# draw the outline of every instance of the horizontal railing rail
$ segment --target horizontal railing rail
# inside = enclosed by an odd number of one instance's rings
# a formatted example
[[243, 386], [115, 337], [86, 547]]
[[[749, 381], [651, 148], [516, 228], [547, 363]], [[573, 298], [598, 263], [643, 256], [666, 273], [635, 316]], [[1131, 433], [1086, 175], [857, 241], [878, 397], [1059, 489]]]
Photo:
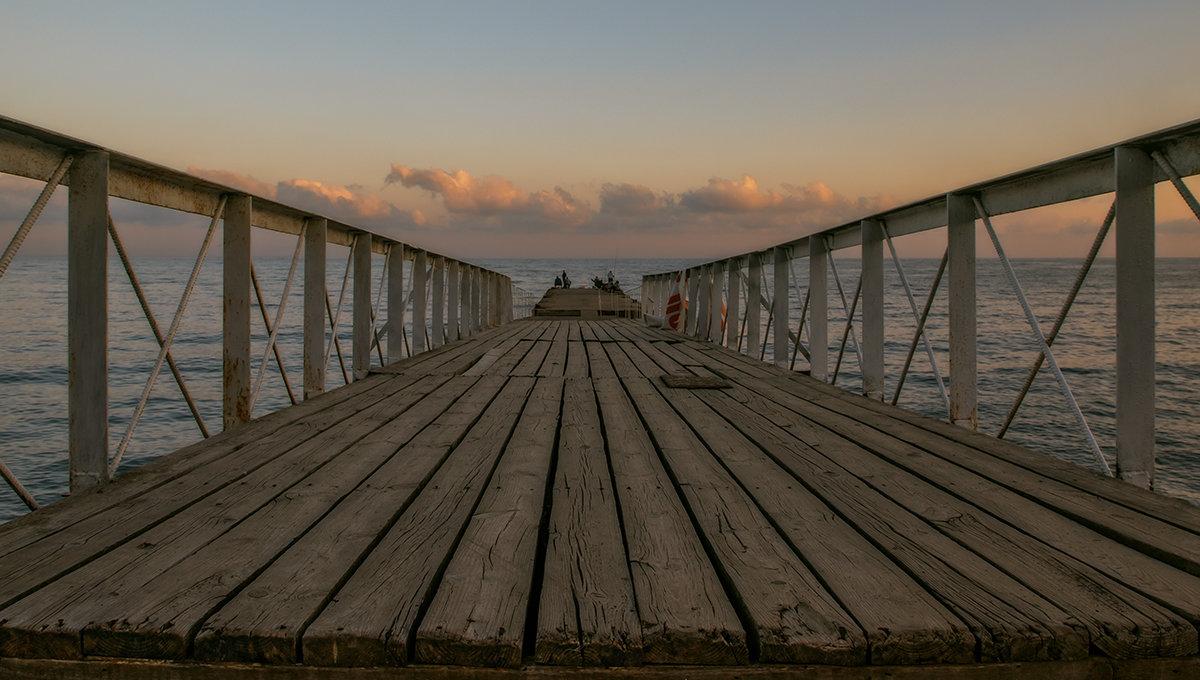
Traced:
[[[903, 289], [916, 332], [901, 341], [909, 348], [890, 400], [896, 405], [917, 352], [925, 354], [948, 421], [978, 430], [976, 226], [982, 224], [1039, 352], [996, 437], [1004, 437], [1040, 369], [1047, 363], [1099, 470], [1114, 474], [1054, 354], [1054, 342], [1108, 235], [1115, 226], [1116, 352], [1115, 426], [1116, 475], [1134, 484], [1153, 487], [1155, 459], [1155, 185], [1170, 181], [1199, 220], [1200, 205], [1182, 178], [1200, 174], [1200, 120], [1192, 122], [958, 189], [806, 234], [775, 246], [642, 278], [647, 314], [660, 323], [765, 360], [795, 370], [799, 357], [813, 378], [835, 383], [852, 356], [857, 363], [863, 395], [885, 400], [884, 350], [885, 344], [884, 247]], [[993, 224], [994, 217], [1109, 194], [1115, 197], [1048, 333], [1040, 325]], [[923, 304], [910, 282], [894, 241], [901, 236], [945, 228], [947, 246]], [[926, 329], [940, 288], [947, 298], [949, 375], [944, 378]], [[857, 283], [843, 281], [834, 252], [859, 247], [862, 272]], [[801, 291], [793, 261], [807, 262], [807, 287]], [[790, 319], [793, 300], [801, 308], [798, 324]]]
[[[528, 314], [535, 301], [502, 274], [318, 214], [0, 116], [0, 173], [41, 181], [45, 184], [0, 257], [0, 279], [4, 275], [58, 186], [68, 186], [67, 231], [68, 441], [71, 491], [82, 489], [115, 477], [164, 365], [169, 369], [201, 437], [208, 437], [215, 427], [203, 419], [172, 350], [201, 271], [219, 235], [222, 258], [222, 429], [248, 422], [273, 362], [291, 405], [326, 391], [329, 366], [335, 359], [344, 384], [365, 377], [373, 365], [385, 365]], [[156, 317], [108, 208], [112, 197], [206, 217], [209, 224], [176, 309], [165, 333]], [[108, 287], [109, 241], [113, 247], [158, 346], [158, 355], [118, 446], [109, 452]], [[297, 237], [282, 292], [271, 315], [252, 257], [249, 234], [254, 227]], [[292, 288], [302, 289], [303, 375], [292, 384], [278, 342]], [[327, 283], [327, 246], [347, 246], [348, 257], [335, 302]], [[11, 469], [0, 460], [0, 475], [31, 511], [39, 506]], [[252, 305], [257, 305], [267, 341], [260, 348], [251, 348]], [[377, 281], [372, 275], [372, 255], [383, 256]], [[345, 325], [349, 324], [350, 348], [342, 347]]]

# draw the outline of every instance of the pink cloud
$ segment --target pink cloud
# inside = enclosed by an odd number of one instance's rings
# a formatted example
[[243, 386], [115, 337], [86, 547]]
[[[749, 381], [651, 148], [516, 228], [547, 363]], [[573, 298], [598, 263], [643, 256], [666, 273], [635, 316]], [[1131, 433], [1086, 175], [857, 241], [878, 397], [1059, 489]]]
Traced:
[[495, 174], [477, 178], [462, 170], [451, 173], [441, 169], [414, 169], [392, 163], [391, 169], [385, 180], [385, 185], [398, 183], [407, 188], [421, 188], [441, 197], [447, 212], [463, 215], [532, 217], [545, 225], [554, 225], [571, 228], [583, 225], [591, 218], [592, 211], [586, 202], [577, 199], [559, 186], [550, 191], [542, 190], [531, 192], [521, 191], [508, 179]]
[[297, 179], [282, 181], [272, 185], [250, 176], [229, 171], [188, 167], [189, 173], [250, 193], [352, 224], [361, 224], [365, 226], [420, 226], [426, 223], [425, 216], [419, 211], [405, 211], [376, 196], [360, 191], [361, 186], [353, 188], [323, 183], [315, 180]]

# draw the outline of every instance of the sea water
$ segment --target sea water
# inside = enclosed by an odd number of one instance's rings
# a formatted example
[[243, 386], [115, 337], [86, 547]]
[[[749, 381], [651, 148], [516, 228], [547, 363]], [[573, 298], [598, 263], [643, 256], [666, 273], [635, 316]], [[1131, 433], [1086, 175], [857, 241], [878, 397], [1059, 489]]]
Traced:
[[[66, 258], [26, 258], [14, 262], [0, 283], [0, 457], [41, 504], [50, 504], [68, 491]], [[1200, 335], [1200, 259], [1159, 259], [1156, 274], [1157, 296], [1157, 489], [1200, 504], [1200, 354], [1195, 347]], [[1053, 348], [1063, 373], [1110, 465], [1115, 457], [1115, 272], [1112, 260], [1097, 261]], [[1036, 339], [997, 260], [978, 260], [979, 431], [996, 433], [1037, 355]], [[158, 354], [158, 346], [118, 260], [109, 261], [108, 393], [110, 454], [123, 439]], [[210, 432], [221, 429], [221, 272], [219, 259], [203, 266], [172, 345], [172, 354]], [[1056, 379], [1045, 364], [1006, 438], [1034, 449], [1092, 468], [1099, 467]], [[641, 276], [698, 264], [689, 260], [496, 259], [472, 262], [505, 273], [534, 302], [565, 268], [574, 286], [590, 285], [593, 275], [606, 280], [609, 270], [635, 298], [641, 298]], [[200, 439], [201, 434], [165, 364], [119, 465], [122, 472]], [[1048, 333], [1080, 266], [1078, 259], [1015, 260], [1016, 272], [1043, 329]], [[163, 334], [168, 333], [193, 262], [186, 259], [142, 258], [133, 264]], [[895, 266], [885, 264], [887, 400], [891, 400], [916, 324]], [[265, 357], [267, 336], [257, 304], [252, 310], [252, 379], [267, 364], [253, 411], [255, 418], [291, 403], [273, 356]], [[300, 396], [302, 376], [302, 287], [299, 273], [283, 310], [277, 342], [294, 395]], [[900, 406], [945, 419], [945, 405], [924, 351], [919, 347], [899, 400]], [[291, 261], [259, 258], [255, 263], [270, 320], [275, 322]], [[946, 292], [943, 284], [927, 324], [942, 380], [948, 379]], [[348, 287], [337, 330], [344, 357], [332, 352], [326, 375], [329, 389], [344, 384], [343, 363], [349, 371], [351, 314]], [[937, 270], [938, 259], [907, 259], [902, 262], [920, 309]], [[836, 279], [830, 274], [830, 355], [835, 361], [846, 322]], [[798, 324], [807, 282], [806, 260], [797, 260], [789, 310], [793, 330]], [[853, 339], [843, 353], [836, 384], [851, 390], [861, 390]], [[860, 267], [856, 259], [838, 259], [835, 264], [848, 307], [853, 297]], [[335, 310], [343, 285], [344, 261], [329, 259], [327, 284]], [[24, 506], [6, 486], [0, 483], [0, 522], [24, 513]], [[384, 259], [375, 255], [373, 267], [376, 288]], [[772, 295], [771, 266], [764, 266], [766, 294]], [[386, 295], [372, 294], [386, 319]], [[762, 358], [773, 360], [770, 342]]]

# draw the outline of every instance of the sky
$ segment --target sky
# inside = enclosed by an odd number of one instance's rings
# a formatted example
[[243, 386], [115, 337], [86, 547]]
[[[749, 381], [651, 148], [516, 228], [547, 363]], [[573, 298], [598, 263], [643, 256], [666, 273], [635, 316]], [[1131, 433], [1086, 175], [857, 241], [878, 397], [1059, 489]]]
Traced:
[[[216, 180], [455, 257], [717, 257], [764, 247], [884, 209], [1200, 117], [1194, 48], [1200, 5], [1196, 0], [1088, 0], [760, 2], [454, 2], [173, 2], [23, 2], [0, 0], [0, 114]], [[1013, 256], [1082, 256], [1108, 206], [1103, 199], [1007, 217], [1001, 224]], [[126, 244], [135, 252], [170, 255], [203, 230], [203, 222], [119, 205], [113, 219], [133, 225]], [[1173, 192], [1159, 191], [1159, 253], [1200, 257], [1200, 228]], [[0, 237], [13, 233], [39, 188], [31, 182], [0, 176]], [[25, 248], [34, 255], [63, 252], [62, 191]], [[904, 255], [939, 256], [945, 240], [912, 236]], [[267, 238], [263, 249], [291, 250]]]

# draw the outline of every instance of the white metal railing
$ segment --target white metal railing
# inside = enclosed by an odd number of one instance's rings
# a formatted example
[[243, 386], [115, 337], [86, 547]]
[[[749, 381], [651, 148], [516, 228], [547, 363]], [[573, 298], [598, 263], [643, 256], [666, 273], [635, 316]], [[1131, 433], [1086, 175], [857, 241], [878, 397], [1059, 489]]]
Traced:
[[[273, 358], [291, 404], [326, 391], [328, 366], [336, 354], [344, 384], [366, 376], [373, 364], [384, 365], [512, 320], [532, 308], [529, 293], [515, 289], [507, 276], [286, 205], [0, 116], [0, 172], [46, 182], [0, 259], [2, 278], [59, 184], [68, 186], [68, 385], [70, 488], [75, 491], [113, 478], [126, 451], [164, 364], [168, 366], [202, 438], [211, 435], [171, 351], [212, 244], [221, 225], [223, 285], [222, 420], [225, 429], [248, 421]], [[108, 209], [110, 196], [209, 217], [209, 225], [167, 333], [162, 332]], [[158, 355], [120, 443], [111, 454], [108, 449], [107, 282], [108, 246], [110, 239], [158, 346]], [[282, 295], [271, 319], [251, 256], [250, 235], [252, 227], [295, 235], [296, 241]], [[302, 394], [297, 395], [287, 375], [277, 340], [302, 254], [303, 352]], [[348, 247], [348, 261], [335, 306], [326, 284], [326, 251], [329, 243]], [[251, 293], [257, 303], [267, 337], [255, 375], [251, 379]], [[349, 371], [338, 334], [349, 288], [351, 339]], [[31, 511], [38, 503], [0, 459], [0, 474]], [[384, 263], [376, 288], [372, 282], [372, 253], [382, 255]], [[379, 319], [386, 289], [387, 319]]]
[[[770, 341], [774, 364], [795, 369], [798, 355], [806, 361], [812, 377], [836, 384], [849, 347], [858, 364], [865, 396], [885, 400], [884, 243], [901, 283], [916, 330], [906, 341], [908, 350], [890, 400], [897, 403], [919, 346], [923, 349], [949, 421], [972, 429], [978, 428], [975, 239], [977, 221], [982, 223], [1040, 351], [996, 436], [1004, 437], [1044, 362], [1049, 364], [1062, 394], [1101, 471], [1113, 474], [1054, 354], [1053, 344], [1112, 226], [1116, 226], [1116, 475], [1146, 488], [1153, 487], [1155, 448], [1155, 248], [1155, 184], [1170, 181], [1199, 220], [1200, 205], [1181, 178], [1200, 173], [1200, 121], [1196, 121], [956, 190], [816, 232], [772, 247], [671, 272], [642, 277], [647, 313], [689, 335], [716, 342], [763, 360]], [[1115, 196], [1051, 329], [1043, 332], [992, 223], [993, 217], [1110, 193]], [[945, 228], [948, 244], [924, 303], [920, 308], [893, 239], [898, 236]], [[935, 299], [943, 282], [947, 281], [949, 381], [944, 381], [926, 330]], [[852, 247], [861, 249], [861, 275], [852, 293], [840, 275], [833, 252]], [[808, 262], [808, 287], [801, 292], [792, 261]], [[789, 318], [793, 294], [802, 311], [794, 329]], [[835, 284], [837, 312], [829, 312], [829, 276]], [[836, 358], [829, 354], [831, 332], [838, 333]], [[842, 328], [829, 327], [834, 317], [844, 320]], [[767, 315], [767, 329], [761, 329], [761, 314]]]

